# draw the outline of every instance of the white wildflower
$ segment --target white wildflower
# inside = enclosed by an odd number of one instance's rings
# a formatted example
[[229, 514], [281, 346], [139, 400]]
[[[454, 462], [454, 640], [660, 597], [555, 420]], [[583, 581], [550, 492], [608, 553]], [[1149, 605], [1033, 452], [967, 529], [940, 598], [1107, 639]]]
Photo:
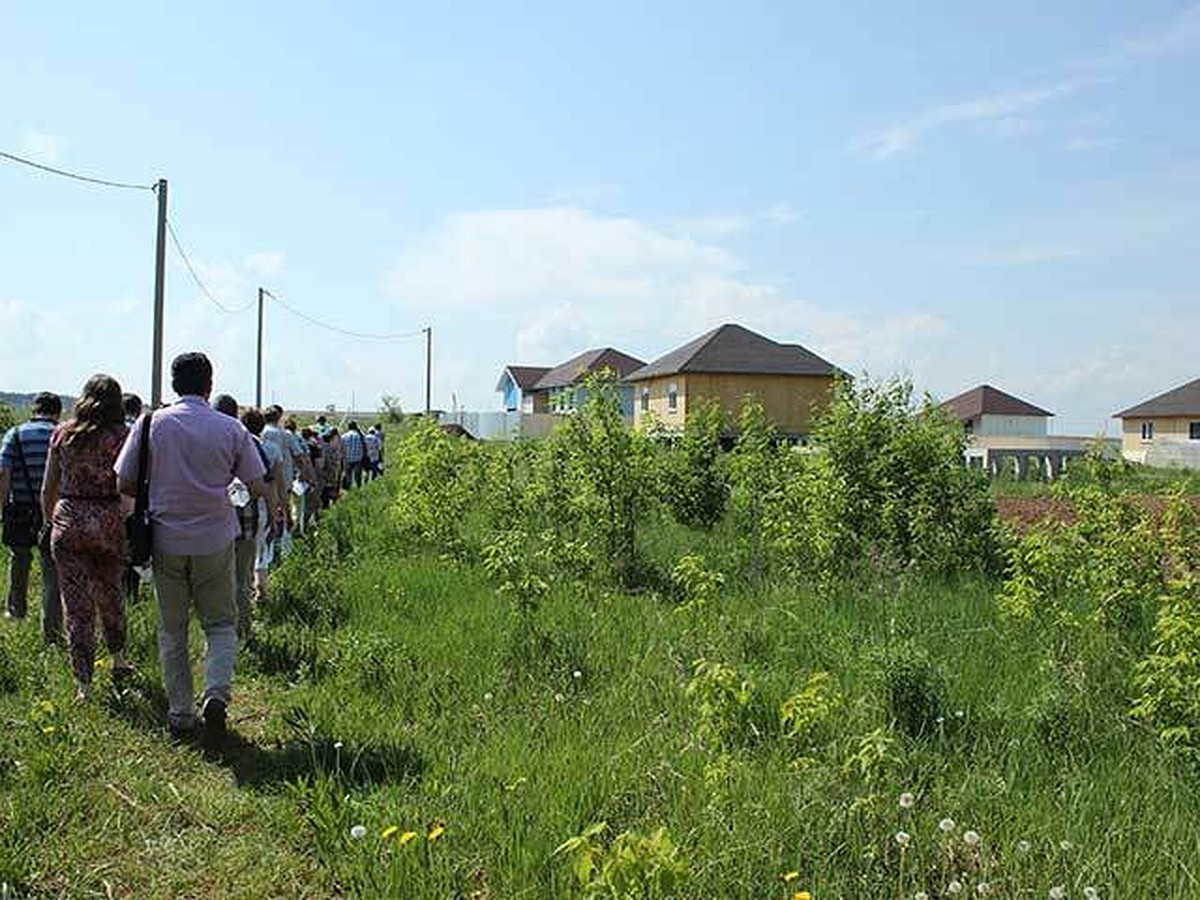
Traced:
[[990, 884], [986, 882], [977, 883], [976, 892], [978, 896], [985, 896], [990, 893]]
[[350, 837], [354, 840], [361, 840], [366, 837], [367, 831], [366, 827], [360, 824], [355, 824], [350, 830]]
[[969, 846], [977, 846], [980, 842], [981, 839], [979, 833], [973, 830], [968, 830], [963, 835], [963, 842]]
[[1066, 890], [1064, 886], [1060, 885], [1057, 885], [1050, 888], [1049, 895], [1050, 900], [1065, 900], [1066, 896]]
[[581, 670], [575, 669], [572, 674], [573, 679], [578, 680], [582, 678], [582, 674]]
[[340, 750], [344, 748], [344, 744], [340, 739], [333, 744], [335, 750]]
[[899, 806], [904, 809], [908, 809], [914, 806], [915, 802], [915, 796], [909, 792], [903, 792], [899, 798]]
[[946, 893], [950, 895], [957, 895], [963, 890], [963, 886], [961, 882], [956, 879], [952, 879], [948, 884], [946, 888]]
[[1084, 896], [1088, 900], [1098, 900], [1099, 896], [1099, 891], [1093, 886], [1084, 886], [1083, 892]]
[[956, 822], [951, 818], [947, 817], [942, 819], [941, 819], [938, 826], [941, 831], [948, 834], [952, 832], [956, 829]]
[[565, 701], [565, 696], [561, 692], [556, 692], [554, 697], [555, 702], [561, 703]]
[[491, 692], [487, 692], [483, 695], [483, 699], [488, 702], [492, 701], [494, 696]]
[[1016, 847], [1019, 853], [1026, 854], [1031, 850], [1032, 846], [1028, 840], [1019, 840]]
[[896, 843], [902, 848], [906, 848], [909, 844], [911, 840], [911, 836], [905, 831], [898, 831], [895, 836]]

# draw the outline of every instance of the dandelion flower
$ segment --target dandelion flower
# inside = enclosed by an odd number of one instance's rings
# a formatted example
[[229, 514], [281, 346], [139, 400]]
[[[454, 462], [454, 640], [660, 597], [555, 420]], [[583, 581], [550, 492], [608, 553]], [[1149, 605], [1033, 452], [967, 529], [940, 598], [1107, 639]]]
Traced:
[[406, 831], [398, 838], [397, 842], [398, 846], [403, 847], [417, 837], [417, 832], [413, 831]]
[[948, 834], [952, 832], [956, 829], [956, 822], [951, 818], [947, 817], [942, 819], [941, 819], [938, 826], [941, 831]]
[[794, 870], [788, 872], [781, 876], [784, 883], [787, 884], [794, 882], [799, 878], [799, 872]]
[[486, 692], [483, 697], [485, 701], [489, 702], [494, 698], [492, 692]]
[[52, 735], [57, 731], [57, 727], [50, 725], [52, 726], [46, 726], [42, 728], [42, 733], [47, 736]]
[[380, 837], [381, 840], [385, 841], [389, 839], [399, 831], [399, 827], [395, 825], [392, 825], [387, 827], [381, 832]]
[[979, 882], [976, 887], [976, 894], [979, 896], [985, 896], [989, 894], [991, 889], [989, 883], [985, 882]]
[[898, 831], [895, 835], [895, 841], [902, 849], [907, 847], [911, 841], [911, 837], [906, 831]]
[[914, 806], [915, 802], [915, 798], [913, 794], [909, 792], [903, 792], [899, 798], [899, 806], [904, 809], [908, 809]]
[[362, 824], [355, 824], [350, 830], [350, 837], [355, 840], [362, 840], [367, 835], [367, 829]]
[[979, 844], [981, 839], [979, 834], [973, 830], [968, 830], [963, 835], [963, 842], [969, 846], [975, 847]]
[[963, 886], [961, 882], [956, 879], [952, 879], [948, 884], [946, 888], [946, 893], [950, 895], [957, 895], [963, 890]]
[[333, 744], [335, 750], [340, 750], [344, 748], [344, 744], [340, 739]]
[[440, 823], [436, 823], [428, 830], [427, 839], [430, 843], [434, 842], [444, 834], [445, 830], [445, 826]]
[[560, 703], [565, 702], [565, 696], [561, 692], [557, 692], [554, 696], [555, 702]]
[[575, 669], [572, 674], [573, 679], [578, 680], [582, 678], [582, 674], [581, 670]]
[[806, 891], [796, 891], [793, 896], [793, 900], [812, 900], [812, 896], [810, 892]]
[[1018, 852], [1023, 854], [1027, 853], [1031, 850], [1032, 844], [1027, 840], [1019, 840], [1016, 846]]
[[1066, 896], [1066, 890], [1064, 886], [1060, 885], [1057, 885], [1050, 888], [1049, 895], [1050, 900], [1065, 900]]

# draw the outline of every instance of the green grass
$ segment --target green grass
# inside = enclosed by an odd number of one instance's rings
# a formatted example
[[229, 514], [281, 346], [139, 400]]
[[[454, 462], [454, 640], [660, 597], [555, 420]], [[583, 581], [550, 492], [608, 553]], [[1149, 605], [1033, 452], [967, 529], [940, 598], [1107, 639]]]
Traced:
[[[1196, 781], [1127, 717], [1127, 663], [1102, 641], [1082, 649], [1071, 672], [1052, 669], [1041, 635], [1000, 620], [992, 580], [883, 580], [820, 593], [800, 585], [747, 586], [731, 578], [717, 601], [690, 612], [652, 591], [629, 595], [594, 585], [557, 585], [524, 626], [476, 564], [403, 548], [387, 527], [390, 485], [374, 484], [344, 504], [325, 529], [341, 533], [343, 554], [303, 573], [285, 570], [278, 585], [298, 592], [290, 614], [278, 600], [259, 623], [264, 649], [244, 656], [231, 715], [239, 738], [217, 752], [169, 745], [164, 734], [150, 601], [131, 609], [131, 654], [143, 671], [137, 688], [117, 696], [103, 674], [94, 700], [75, 706], [64, 653], [40, 648], [36, 621], [0, 628], [0, 879], [30, 897], [564, 897], [578, 894], [570, 864], [555, 848], [595, 822], [608, 822], [608, 836], [664, 826], [688, 864], [679, 897], [784, 898], [800, 887], [829, 899], [910, 896], [921, 887], [937, 898], [949, 878], [982, 865], [998, 896], [1046, 897], [1050, 885], [1097, 886], [1103, 896], [1200, 897]], [[719, 747], [700, 739], [697, 703], [686, 691], [698, 658], [724, 662], [754, 684], [752, 700]], [[777, 707], [815, 671], [828, 671], [842, 700], [832, 717], [801, 739], [787, 738], [778, 725]], [[886, 675], [898, 658], [916, 659], [931, 702], [928, 730], [915, 737], [894, 726]], [[643, 532], [644, 550], [660, 571], [689, 549], [726, 568], [730, 534], [703, 535], [661, 521]], [[945, 816], [982, 834], [983, 860], [941, 839], [936, 823]], [[882, 758], [862, 768], [851, 764], [863, 738], [875, 732], [889, 741]], [[913, 836], [903, 860], [893, 837], [901, 828]], [[917, 795], [910, 811], [897, 806], [904, 790]], [[396, 837], [411, 829], [419, 835], [401, 849]], [[435, 842], [425, 837], [436, 822], [447, 829]]]

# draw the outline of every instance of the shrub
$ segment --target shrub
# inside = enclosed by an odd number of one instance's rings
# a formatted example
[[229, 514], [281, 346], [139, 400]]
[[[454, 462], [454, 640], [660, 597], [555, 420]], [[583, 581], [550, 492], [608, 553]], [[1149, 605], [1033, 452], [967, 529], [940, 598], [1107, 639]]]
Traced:
[[729, 479], [721, 444], [725, 428], [725, 418], [720, 402], [710, 399], [694, 405], [689, 410], [678, 446], [667, 455], [664, 501], [679, 523], [709, 530], [724, 517], [729, 494]]
[[934, 732], [945, 711], [945, 681], [939, 669], [918, 646], [907, 643], [890, 646], [880, 657], [880, 662], [890, 716], [898, 728], [910, 737], [919, 738]]

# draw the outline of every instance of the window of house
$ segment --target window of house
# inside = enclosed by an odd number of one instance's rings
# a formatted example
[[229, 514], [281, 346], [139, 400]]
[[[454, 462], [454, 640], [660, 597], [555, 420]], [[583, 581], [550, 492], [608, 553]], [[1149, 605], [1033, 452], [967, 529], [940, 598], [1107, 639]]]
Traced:
[[1189, 440], [1200, 440], [1200, 421], [1194, 421], [1189, 424]]
[[667, 390], [668, 408], [669, 411], [674, 412], [678, 410], [678, 398], [677, 385], [674, 383], [670, 383]]
[[648, 412], [650, 408], [650, 392], [648, 387], [643, 387], [641, 391], [640, 400], [641, 412]]
[[1153, 441], [1154, 437], [1154, 422], [1152, 421], [1141, 423], [1141, 441]]

